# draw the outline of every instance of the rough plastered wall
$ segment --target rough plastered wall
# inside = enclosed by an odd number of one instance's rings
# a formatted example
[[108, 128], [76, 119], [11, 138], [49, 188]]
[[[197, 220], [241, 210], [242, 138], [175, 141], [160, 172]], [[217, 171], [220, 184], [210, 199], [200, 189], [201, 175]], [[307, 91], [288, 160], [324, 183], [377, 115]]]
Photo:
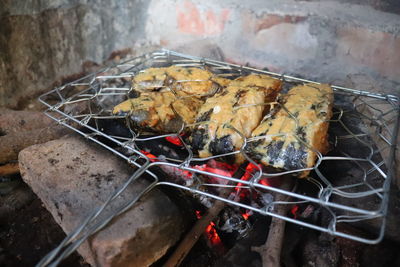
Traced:
[[167, 0], [165, 1], [152, 1], [149, 6], [146, 27], [146, 36], [151, 42], [175, 49], [185, 50], [206, 40], [220, 47], [228, 61], [260, 67], [266, 67], [273, 71], [294, 74], [321, 81], [350, 86], [354, 83], [376, 83], [385, 92], [395, 92], [400, 78], [400, 15], [384, 11], [399, 12], [400, 3], [392, 1], [359, 1], [355, 0], [315, 1], [273, 0], [267, 1], [257, 0], [235, 1], [187, 0]]
[[121, 0], [115, 1], [99, 0], [2, 0], [0, 4], [0, 106], [6, 106], [17, 108], [19, 104], [24, 98], [34, 96], [51, 88], [54, 82], [70, 75], [82, 72], [85, 68], [94, 64], [103, 62], [114, 51], [132, 47], [142, 39], [142, 22], [146, 13], [148, 2], [140, 0]]
[[101, 63], [114, 51], [124, 49], [154, 45], [161, 46], [196, 55], [219, 58], [222, 53], [227, 61], [264, 68], [283, 73], [292, 74], [324, 82], [370, 90], [395, 93], [400, 80], [400, 3], [396, 0], [312, 0], [308, 1], [288, 0], [250, 0], [244, 1], [226, 0], [222, 1], [204, 0], [109, 0], [4, 0], [0, 5], [0, 106], [18, 107], [25, 96], [31, 97], [51, 88], [57, 79], [84, 71], [85, 67]]

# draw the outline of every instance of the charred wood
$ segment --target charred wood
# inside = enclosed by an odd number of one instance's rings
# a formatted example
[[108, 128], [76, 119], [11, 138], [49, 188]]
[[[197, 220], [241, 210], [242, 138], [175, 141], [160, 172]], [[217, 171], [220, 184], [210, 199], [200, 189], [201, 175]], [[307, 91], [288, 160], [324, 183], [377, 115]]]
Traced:
[[[252, 250], [257, 252], [261, 255], [262, 259], [262, 267], [277, 267], [281, 266], [281, 255], [285, 232], [285, 227], [286, 223], [285, 221], [275, 217], [273, 217], [270, 224], [268, 234], [267, 241], [262, 245], [258, 247], [252, 247]], [[287, 190], [291, 190], [293, 186], [293, 182], [291, 177], [282, 177], [283, 181], [281, 189]], [[276, 205], [276, 209], [275, 213], [278, 215], [285, 216], [288, 211], [289, 205]], [[284, 201], [288, 201], [290, 199], [286, 196], [278, 193], [274, 193], [274, 202]]]
[[[169, 267], [180, 266], [180, 265], [203, 233], [208, 225], [223, 209], [227, 205], [226, 202], [216, 201], [213, 206], [209, 209], [205, 215], [199, 219], [188, 233], [183, 239], [178, 246], [171, 256], [167, 261], [164, 266]], [[220, 196], [222, 197], [226, 197], [232, 192], [233, 188], [227, 188], [223, 190]], [[241, 177], [244, 173], [243, 168], [239, 168], [237, 172], [232, 176], [236, 178]]]

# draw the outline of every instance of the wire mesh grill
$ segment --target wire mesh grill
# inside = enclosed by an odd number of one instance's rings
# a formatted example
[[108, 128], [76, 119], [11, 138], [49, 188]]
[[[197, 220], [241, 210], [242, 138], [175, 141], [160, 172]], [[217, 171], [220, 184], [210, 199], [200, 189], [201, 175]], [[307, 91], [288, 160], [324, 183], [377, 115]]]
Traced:
[[[114, 217], [128, 209], [143, 195], [157, 186], [168, 186], [178, 188], [206, 198], [221, 200], [245, 210], [275, 217], [320, 231], [370, 244], [377, 243], [383, 238], [388, 201], [388, 195], [394, 158], [395, 141], [397, 137], [399, 116], [398, 97], [391, 95], [384, 95], [334, 86], [334, 108], [329, 130], [330, 143], [333, 150], [325, 156], [320, 154], [310, 176], [302, 179], [291, 177], [298, 183], [294, 191], [284, 190], [261, 182], [261, 180], [303, 171], [305, 169], [273, 173], [266, 173], [258, 166], [247, 181], [231, 175], [213, 173], [198, 167], [206, 160], [219, 159], [239, 153], [244, 153], [250, 162], [257, 164], [241, 150], [204, 159], [196, 156], [182, 137], [186, 125], [177, 133], [147, 136], [134, 129], [126, 128], [123, 134], [108, 131], [105, 126], [118, 119], [125, 121], [125, 117], [112, 115], [113, 107], [129, 97], [132, 77], [144, 69], [151, 67], [163, 67], [173, 65], [206, 69], [219, 76], [232, 79], [251, 73], [267, 74], [282, 80], [284, 84], [284, 90], [297, 84], [310, 83], [318, 83], [307, 80], [242, 66], [185, 55], [167, 50], [161, 50], [134, 58], [105, 69], [55, 89], [41, 96], [40, 101], [48, 107], [46, 114], [53, 119], [113, 152], [124, 159], [136, 168], [134, 174], [100, 207], [95, 211], [53, 251], [42, 260], [39, 265], [55, 265], [71, 253], [90, 236], [102, 228]], [[167, 157], [151, 158], [140, 148], [142, 143], [166, 140], [166, 136], [174, 138], [183, 144], [182, 150], [186, 152], [185, 157]], [[126, 187], [137, 179], [142, 179], [145, 173], [152, 181], [151, 185], [139, 196], [106, 216], [101, 215], [106, 206], [123, 192]], [[224, 198], [218, 194], [218, 188], [230, 188], [266, 194], [267, 193], [282, 194], [290, 197], [290, 201], [283, 202], [269, 201], [263, 205], [240, 201], [233, 193]], [[281, 216], [275, 213], [277, 205], [295, 205], [312, 205], [320, 214], [324, 213], [324, 222], [308, 220], [294, 215]], [[153, 168], [172, 168], [190, 173], [190, 181], [177, 182], [160, 179]], [[376, 230], [376, 236], [367, 237], [354, 235], [340, 230], [340, 223], [350, 223], [373, 226]], [[218, 179], [204, 179], [200, 177], [213, 177]], [[245, 144], [253, 140], [245, 138]]]

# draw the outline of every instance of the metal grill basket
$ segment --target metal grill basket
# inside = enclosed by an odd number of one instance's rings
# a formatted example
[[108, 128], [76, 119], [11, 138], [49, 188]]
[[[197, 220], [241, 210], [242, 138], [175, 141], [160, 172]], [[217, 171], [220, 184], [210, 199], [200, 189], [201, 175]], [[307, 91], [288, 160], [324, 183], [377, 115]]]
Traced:
[[[131, 59], [57, 88], [41, 96], [40, 101], [48, 107], [46, 114], [54, 120], [106, 148], [136, 167], [135, 172], [103, 205], [96, 210], [55, 249], [42, 260], [39, 265], [56, 264], [71, 253], [91, 235], [103, 228], [112, 218], [128, 209], [143, 195], [158, 186], [170, 186], [202, 196], [227, 202], [245, 210], [276, 217], [306, 227], [362, 242], [372, 244], [380, 242], [384, 234], [388, 200], [388, 193], [391, 180], [399, 117], [399, 102], [396, 96], [379, 94], [335, 86], [333, 86], [335, 99], [334, 108], [329, 131], [331, 145], [335, 152], [327, 155], [320, 155], [310, 177], [303, 179], [294, 178], [301, 184], [298, 190], [290, 191], [258, 183], [261, 176], [271, 177], [300, 171], [273, 173], [264, 173], [258, 172], [248, 181], [209, 172], [192, 167], [205, 159], [197, 158], [188, 145], [183, 146], [189, 156], [179, 159], [151, 160], [139, 150], [137, 144], [151, 140], [161, 140], [169, 136], [182, 139], [179, 132], [165, 135], [143, 136], [131, 128], [131, 137], [110, 134], [104, 131], [102, 121], [116, 119], [111, 113], [113, 106], [126, 99], [131, 90], [130, 79], [142, 70], [151, 67], [160, 67], [173, 65], [205, 68], [222, 77], [232, 78], [251, 73], [267, 74], [282, 79], [286, 87], [304, 83], [318, 83], [311, 81], [252, 68], [182, 54], [167, 50], [160, 50]], [[239, 182], [246, 189], [285, 195], [290, 197], [290, 202], [272, 202], [263, 207], [242, 203], [230, 197], [220, 197], [207, 188], [237, 186]], [[321, 225], [291, 216], [282, 216], [275, 213], [275, 205], [310, 204], [328, 214], [327, 223]], [[150, 186], [139, 196], [112, 213], [100, 217], [106, 206], [123, 192], [126, 187], [137, 179], [142, 179], [144, 173], [153, 180]], [[168, 166], [191, 172], [194, 178], [199, 175], [217, 177], [227, 183], [212, 183], [199, 180], [189, 184], [178, 183], [162, 180], [151, 170], [158, 166]], [[362, 224], [371, 220], [376, 230], [376, 236], [369, 238], [340, 231], [339, 225], [343, 223]], [[213, 157], [224, 157], [244, 151], [238, 151]], [[300, 190], [308, 187], [313, 190]]]

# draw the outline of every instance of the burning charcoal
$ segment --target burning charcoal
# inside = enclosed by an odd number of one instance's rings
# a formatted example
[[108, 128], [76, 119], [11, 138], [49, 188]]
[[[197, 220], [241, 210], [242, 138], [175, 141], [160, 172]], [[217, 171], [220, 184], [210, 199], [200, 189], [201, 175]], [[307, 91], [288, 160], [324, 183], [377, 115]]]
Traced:
[[272, 194], [271, 193], [267, 193], [259, 192], [259, 197], [260, 195], [259, 199], [263, 208], [267, 208], [270, 207], [271, 204], [274, 200], [274, 198]]
[[225, 251], [226, 250], [217, 231], [215, 227], [215, 223], [214, 222], [210, 222], [210, 224], [206, 227], [205, 234], [206, 237], [210, 247], [217, 251], [217, 254], [222, 255]]
[[[327, 132], [329, 123], [328, 122], [332, 115], [333, 92], [330, 86], [326, 85], [307, 84], [302, 86], [297, 86], [291, 89], [286, 96], [286, 99], [281, 108], [275, 115], [265, 120], [252, 132], [252, 136], [260, 139], [253, 142], [249, 142], [245, 150], [255, 159], [267, 166], [275, 169], [294, 170], [313, 167], [317, 158], [318, 153], [326, 153], [328, 149], [328, 141]], [[308, 175], [310, 171], [304, 171], [298, 174], [301, 178]]]
[[[268, 229], [270, 222], [270, 217], [260, 215], [256, 213], [253, 219], [254, 223], [252, 223], [251, 227], [248, 232], [248, 235], [238, 240], [232, 240], [231, 244], [226, 245], [231, 248], [226, 254], [219, 258], [214, 266], [247, 266], [258, 267], [262, 265], [259, 254], [251, 250], [251, 248], [265, 242], [267, 232], [266, 229]], [[221, 238], [225, 243], [229, 243], [223, 234], [221, 232]]]
[[[196, 169], [210, 173], [221, 175], [229, 177], [232, 177], [237, 170], [238, 170], [238, 166], [236, 165], [232, 165], [222, 162], [217, 161], [213, 159], [211, 159], [205, 164], [192, 166]], [[209, 175], [206, 180], [210, 183], [225, 185], [229, 182], [225, 179], [223, 179], [213, 176]]]
[[[188, 152], [183, 146], [179, 146], [169, 142], [167, 138], [159, 138], [155, 139], [152, 139], [145, 141], [136, 142], [137, 147], [141, 150], [145, 151], [154, 155], [157, 157], [163, 156], [166, 158], [170, 158], [180, 160], [184, 159], [188, 156]], [[141, 135], [140, 138], [144, 139], [149, 138], [154, 136], [151, 135]]]
[[125, 125], [125, 121], [122, 119], [96, 119], [98, 120], [93, 120], [88, 124], [91, 126], [108, 135], [122, 137], [131, 138], [132, 134], [129, 130]]
[[314, 211], [315, 211], [315, 207], [312, 205], [307, 205], [307, 206], [304, 210], [300, 215], [300, 218], [306, 219], [313, 215]]
[[[281, 85], [280, 81], [265, 75], [257, 75], [253, 74], [235, 80], [223, 91], [207, 99], [205, 104], [201, 107], [196, 120], [197, 125], [194, 130], [191, 139], [192, 148], [198, 151], [200, 157], [207, 157], [232, 152], [240, 149], [243, 144], [243, 138], [250, 136], [252, 131], [260, 122], [265, 111], [268, 107], [265, 103], [274, 101]], [[236, 160], [239, 164], [244, 160], [242, 155], [237, 155]]]
[[211, 208], [213, 206], [214, 202], [214, 201], [207, 197], [203, 195], [199, 195], [195, 196], [199, 199], [199, 202], [207, 208]]
[[251, 226], [248, 220], [236, 209], [230, 208], [232, 207], [228, 207], [223, 210], [222, 214], [218, 217], [219, 219], [217, 224], [218, 228], [218, 230], [222, 231], [226, 233], [234, 233], [236, 239], [240, 239], [246, 236], [247, 236], [249, 230], [250, 230]]

